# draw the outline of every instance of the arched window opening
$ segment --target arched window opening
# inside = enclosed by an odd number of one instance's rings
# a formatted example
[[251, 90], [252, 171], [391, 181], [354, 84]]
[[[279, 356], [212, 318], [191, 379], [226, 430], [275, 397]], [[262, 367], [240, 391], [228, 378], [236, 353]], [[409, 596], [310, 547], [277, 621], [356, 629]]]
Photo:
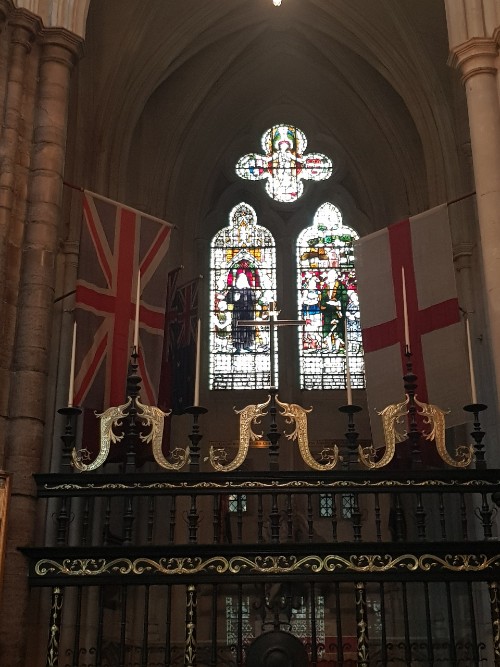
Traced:
[[[231, 210], [229, 217], [229, 225], [215, 234], [211, 246], [211, 276], [210, 389], [224, 390], [268, 388], [270, 384], [270, 359], [269, 326], [237, 326], [240, 320], [267, 320], [270, 307], [276, 300], [276, 255], [274, 239], [269, 231], [256, 223], [257, 217], [253, 208], [245, 203], [240, 203]], [[275, 366], [277, 369], [277, 344], [275, 340]]]
[[297, 242], [298, 290], [298, 315], [307, 322], [299, 334], [300, 384], [302, 389], [318, 390], [346, 388], [346, 332], [347, 336], [350, 377], [352, 388], [364, 388], [364, 366], [356, 280], [355, 276], [353, 243], [359, 237], [355, 231], [344, 224], [340, 210], [331, 203], [324, 203], [317, 211], [312, 225], [301, 232]]

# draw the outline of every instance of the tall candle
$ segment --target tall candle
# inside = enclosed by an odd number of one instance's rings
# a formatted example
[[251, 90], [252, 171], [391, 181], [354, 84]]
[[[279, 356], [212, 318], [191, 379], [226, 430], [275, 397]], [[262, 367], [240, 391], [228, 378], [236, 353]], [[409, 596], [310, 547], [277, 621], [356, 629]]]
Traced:
[[346, 379], [347, 401], [347, 405], [352, 405], [352, 392], [350, 371], [349, 360], [348, 345], [348, 341], [347, 320], [345, 323], [345, 357]]
[[469, 320], [467, 316], [465, 320], [466, 324], [466, 330], [468, 351], [469, 367], [470, 373], [471, 391], [471, 395], [472, 403], [475, 404], [477, 403], [477, 397], [475, 377], [474, 367], [473, 363], [472, 350], [470, 329]]
[[404, 328], [405, 343], [406, 353], [410, 354], [411, 350], [410, 346], [409, 323], [408, 319], [407, 298], [406, 291], [405, 274], [404, 267], [402, 267], [402, 280], [403, 302]]
[[201, 320], [198, 318], [197, 329], [196, 356], [195, 386], [194, 387], [194, 406], [199, 406], [200, 375], [201, 349]]
[[75, 370], [76, 350], [76, 337], [77, 325], [75, 321], [73, 327], [72, 346], [70, 368], [69, 386], [68, 395], [68, 407], [73, 407], [74, 389]]
[[134, 351], [137, 354], [139, 350], [139, 321], [140, 299], [141, 282], [140, 275], [140, 271], [138, 271], [137, 280], [136, 303], [135, 310], [134, 333], [133, 341]]

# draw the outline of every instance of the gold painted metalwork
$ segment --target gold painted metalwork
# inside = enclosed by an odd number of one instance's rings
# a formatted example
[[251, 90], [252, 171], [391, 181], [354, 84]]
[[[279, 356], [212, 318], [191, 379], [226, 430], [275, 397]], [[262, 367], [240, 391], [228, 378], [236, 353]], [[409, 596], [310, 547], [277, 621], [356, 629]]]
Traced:
[[[358, 447], [359, 459], [366, 466], [371, 469], [382, 468], [389, 464], [393, 459], [397, 444], [406, 440], [408, 436], [407, 432], [398, 430], [397, 425], [402, 423], [403, 418], [408, 415], [409, 398], [407, 394], [406, 400], [400, 403], [390, 405], [378, 413], [382, 419], [385, 444], [385, 450], [383, 456], [377, 461], [378, 451], [372, 446]], [[426, 440], [435, 442], [438, 453], [442, 460], [449, 466], [461, 468], [466, 468], [471, 464], [474, 451], [472, 445], [458, 446], [455, 451], [456, 458], [451, 457], [446, 448], [445, 437], [445, 416], [449, 413], [434, 405], [421, 402], [415, 397], [415, 404], [419, 407], [418, 414], [423, 417], [424, 423], [430, 425], [430, 431], [422, 434]]]
[[496, 582], [489, 582], [488, 584], [490, 601], [491, 617], [492, 621], [494, 653], [495, 665], [500, 664], [500, 603], [499, 584]]
[[96, 493], [100, 491], [119, 490], [127, 491], [132, 489], [146, 491], [157, 490], [174, 491], [183, 489], [196, 490], [201, 489], [219, 491], [228, 491], [245, 489], [280, 490], [315, 489], [379, 489], [407, 488], [411, 487], [444, 489], [456, 487], [468, 490], [472, 487], [476, 487], [479, 492], [482, 487], [493, 488], [500, 485], [500, 479], [486, 480], [482, 479], [474, 480], [441, 480], [437, 479], [423, 480], [408, 479], [404, 480], [339, 480], [329, 481], [321, 480], [311, 481], [298, 479], [289, 481], [272, 480], [264, 482], [249, 480], [243, 480], [236, 482], [229, 481], [171, 482], [158, 482], [146, 483], [141, 481], [129, 483], [109, 483], [97, 484], [93, 482], [89, 484], [68, 483], [53, 485], [45, 484], [43, 488], [48, 492], [90, 490]]
[[430, 432], [423, 434], [426, 440], [434, 440], [439, 455], [446, 464], [454, 467], [465, 468], [471, 464], [474, 451], [472, 445], [466, 445], [457, 447], [455, 451], [456, 459], [450, 456], [446, 448], [445, 437], [445, 415], [449, 413], [434, 405], [420, 402], [415, 397], [415, 402], [421, 410], [417, 413], [424, 417], [424, 423], [429, 424], [431, 428]]
[[59, 663], [59, 645], [61, 618], [63, 602], [63, 595], [61, 587], [54, 587], [52, 594], [52, 602], [50, 619], [49, 636], [47, 650], [47, 654], [46, 667], [56, 667]]
[[100, 419], [100, 449], [98, 454], [94, 461], [88, 464], [83, 462], [89, 457], [88, 450], [83, 449], [78, 452], [73, 447], [72, 456], [72, 464], [79, 472], [86, 472], [95, 470], [104, 464], [109, 454], [111, 444], [114, 444], [123, 440], [124, 434], [118, 435], [114, 432], [114, 427], [118, 427], [122, 425], [122, 419], [128, 416], [128, 411], [133, 400], [129, 397], [127, 402], [123, 405], [109, 408], [103, 413], [96, 413], [96, 417]]
[[408, 414], [407, 408], [409, 401], [408, 395], [405, 401], [395, 404], [391, 404], [378, 413], [381, 416], [384, 434], [385, 446], [385, 450], [383, 455], [378, 462], [376, 459], [378, 452], [372, 445], [363, 447], [360, 444], [358, 451], [360, 462], [371, 469], [381, 468], [389, 464], [392, 460], [395, 454], [396, 444], [404, 441], [407, 437], [406, 431], [401, 433], [397, 429], [397, 425], [402, 423], [403, 418]]
[[357, 632], [357, 665], [360, 667], [369, 667], [369, 653], [368, 630], [367, 612], [366, 585], [364, 582], [356, 582], [355, 587], [355, 600], [356, 610]]
[[337, 445], [332, 448], [328, 447], [324, 448], [320, 455], [322, 459], [328, 462], [324, 464], [319, 463], [313, 456], [310, 450], [308, 439], [307, 414], [311, 412], [312, 408], [306, 409], [296, 404], [292, 404], [281, 402], [276, 396], [276, 403], [284, 410], [279, 414], [285, 418], [286, 423], [295, 423], [295, 428], [293, 432], [285, 435], [289, 440], [298, 440], [299, 450], [305, 463], [311, 468], [318, 471], [327, 471], [333, 469], [337, 464], [339, 460], [339, 451]]
[[184, 665], [187, 667], [194, 667], [196, 663], [197, 648], [196, 641], [196, 614], [197, 602], [196, 587], [192, 584], [187, 586], [186, 595], [187, 595], [186, 608], [186, 635], [184, 659]]
[[35, 563], [35, 574], [40, 577], [59, 575], [71, 577], [97, 577], [101, 575], [145, 575], [149, 574], [172, 575], [191, 575], [205, 573], [221, 575], [227, 573], [231, 574], [250, 573], [279, 575], [303, 572], [316, 573], [350, 572], [359, 573], [384, 573], [394, 571], [403, 571], [421, 573], [441, 569], [454, 573], [477, 573], [500, 568], [500, 554], [488, 558], [485, 554], [456, 554], [441, 556], [430, 554], [417, 555], [405, 554], [398, 556], [372, 554], [354, 555], [346, 557], [335, 554], [324, 556], [312, 554], [306, 556], [284, 555], [268, 555], [249, 557], [242, 555], [229, 558], [218, 556], [208, 558], [196, 557], [164, 557], [159, 559], [143, 558], [131, 559], [124, 557], [108, 561], [104, 558], [96, 559], [65, 559], [61, 561], [50, 559], [41, 559]]
[[152, 429], [146, 434], [140, 434], [140, 438], [143, 443], [152, 444], [152, 451], [155, 461], [163, 468], [173, 471], [177, 471], [183, 468], [185, 464], [189, 462], [189, 449], [175, 448], [170, 454], [171, 461], [168, 461], [165, 457], [162, 450], [162, 440], [164, 428], [164, 420], [171, 412], [165, 413], [160, 408], [143, 404], [136, 398], [136, 404], [139, 409], [138, 418], [143, 422], [144, 426], [148, 426]]
[[224, 448], [215, 449], [211, 446], [209, 452], [209, 459], [212, 466], [215, 470], [223, 472], [229, 472], [235, 470], [241, 466], [245, 460], [247, 456], [251, 442], [261, 438], [263, 434], [256, 434], [252, 429], [252, 423], [259, 423], [260, 418], [266, 415], [265, 409], [270, 404], [271, 396], [269, 396], [267, 401], [263, 403], [254, 405], [249, 405], [241, 410], [234, 409], [235, 413], [240, 415], [239, 445], [237, 453], [233, 461], [226, 465], [223, 463], [227, 458], [227, 452]]

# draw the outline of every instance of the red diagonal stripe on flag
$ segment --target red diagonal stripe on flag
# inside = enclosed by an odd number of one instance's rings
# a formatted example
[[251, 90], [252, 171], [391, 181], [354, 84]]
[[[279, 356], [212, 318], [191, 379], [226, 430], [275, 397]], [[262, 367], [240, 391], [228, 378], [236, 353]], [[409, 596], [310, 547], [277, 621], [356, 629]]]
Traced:
[[104, 238], [101, 239], [100, 231], [102, 231], [102, 227], [94, 220], [94, 217], [87, 194], [84, 195], [83, 202], [84, 212], [89, 232], [94, 244], [97, 255], [104, 275], [107, 281], [108, 286], [111, 287], [112, 283], [112, 271], [107, 258], [103, 246]]
[[151, 247], [146, 255], [140, 264], [140, 268], [141, 276], [145, 275], [153, 262], [157, 259], [158, 252], [166, 241], [170, 233], [171, 229], [167, 225], [163, 225], [162, 229], [160, 231]]
[[84, 399], [88, 389], [92, 382], [104, 358], [108, 342], [108, 335], [107, 331], [98, 345], [94, 355], [90, 364], [80, 383], [77, 386], [73, 400], [75, 405], [81, 405]]

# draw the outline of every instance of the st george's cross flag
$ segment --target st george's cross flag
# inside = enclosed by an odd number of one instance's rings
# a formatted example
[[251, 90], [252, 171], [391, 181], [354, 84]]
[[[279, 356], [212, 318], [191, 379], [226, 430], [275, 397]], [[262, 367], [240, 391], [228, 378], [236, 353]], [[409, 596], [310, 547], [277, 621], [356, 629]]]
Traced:
[[74, 404], [97, 410], [123, 404], [126, 397], [126, 379], [132, 347], [136, 305], [137, 282], [139, 273], [141, 292], [139, 314], [139, 372], [141, 376], [141, 400], [156, 406], [165, 316], [165, 296], [167, 269], [165, 260], [170, 241], [172, 224], [87, 191], [83, 194], [83, 215], [76, 293], [77, 348]]
[[431, 403], [451, 412], [446, 419], [447, 427], [463, 424], [466, 420], [462, 407], [470, 402], [470, 386], [464, 323], [461, 318], [457, 295], [447, 205], [442, 205], [357, 240], [355, 251], [362, 334], [365, 357], [366, 387], [373, 441], [376, 446], [384, 445], [381, 418], [376, 414], [388, 405], [404, 400], [404, 382], [402, 378], [406, 370], [403, 283], [402, 269], [404, 268], [411, 356], [413, 371], [417, 377], [417, 398], [422, 402]]

